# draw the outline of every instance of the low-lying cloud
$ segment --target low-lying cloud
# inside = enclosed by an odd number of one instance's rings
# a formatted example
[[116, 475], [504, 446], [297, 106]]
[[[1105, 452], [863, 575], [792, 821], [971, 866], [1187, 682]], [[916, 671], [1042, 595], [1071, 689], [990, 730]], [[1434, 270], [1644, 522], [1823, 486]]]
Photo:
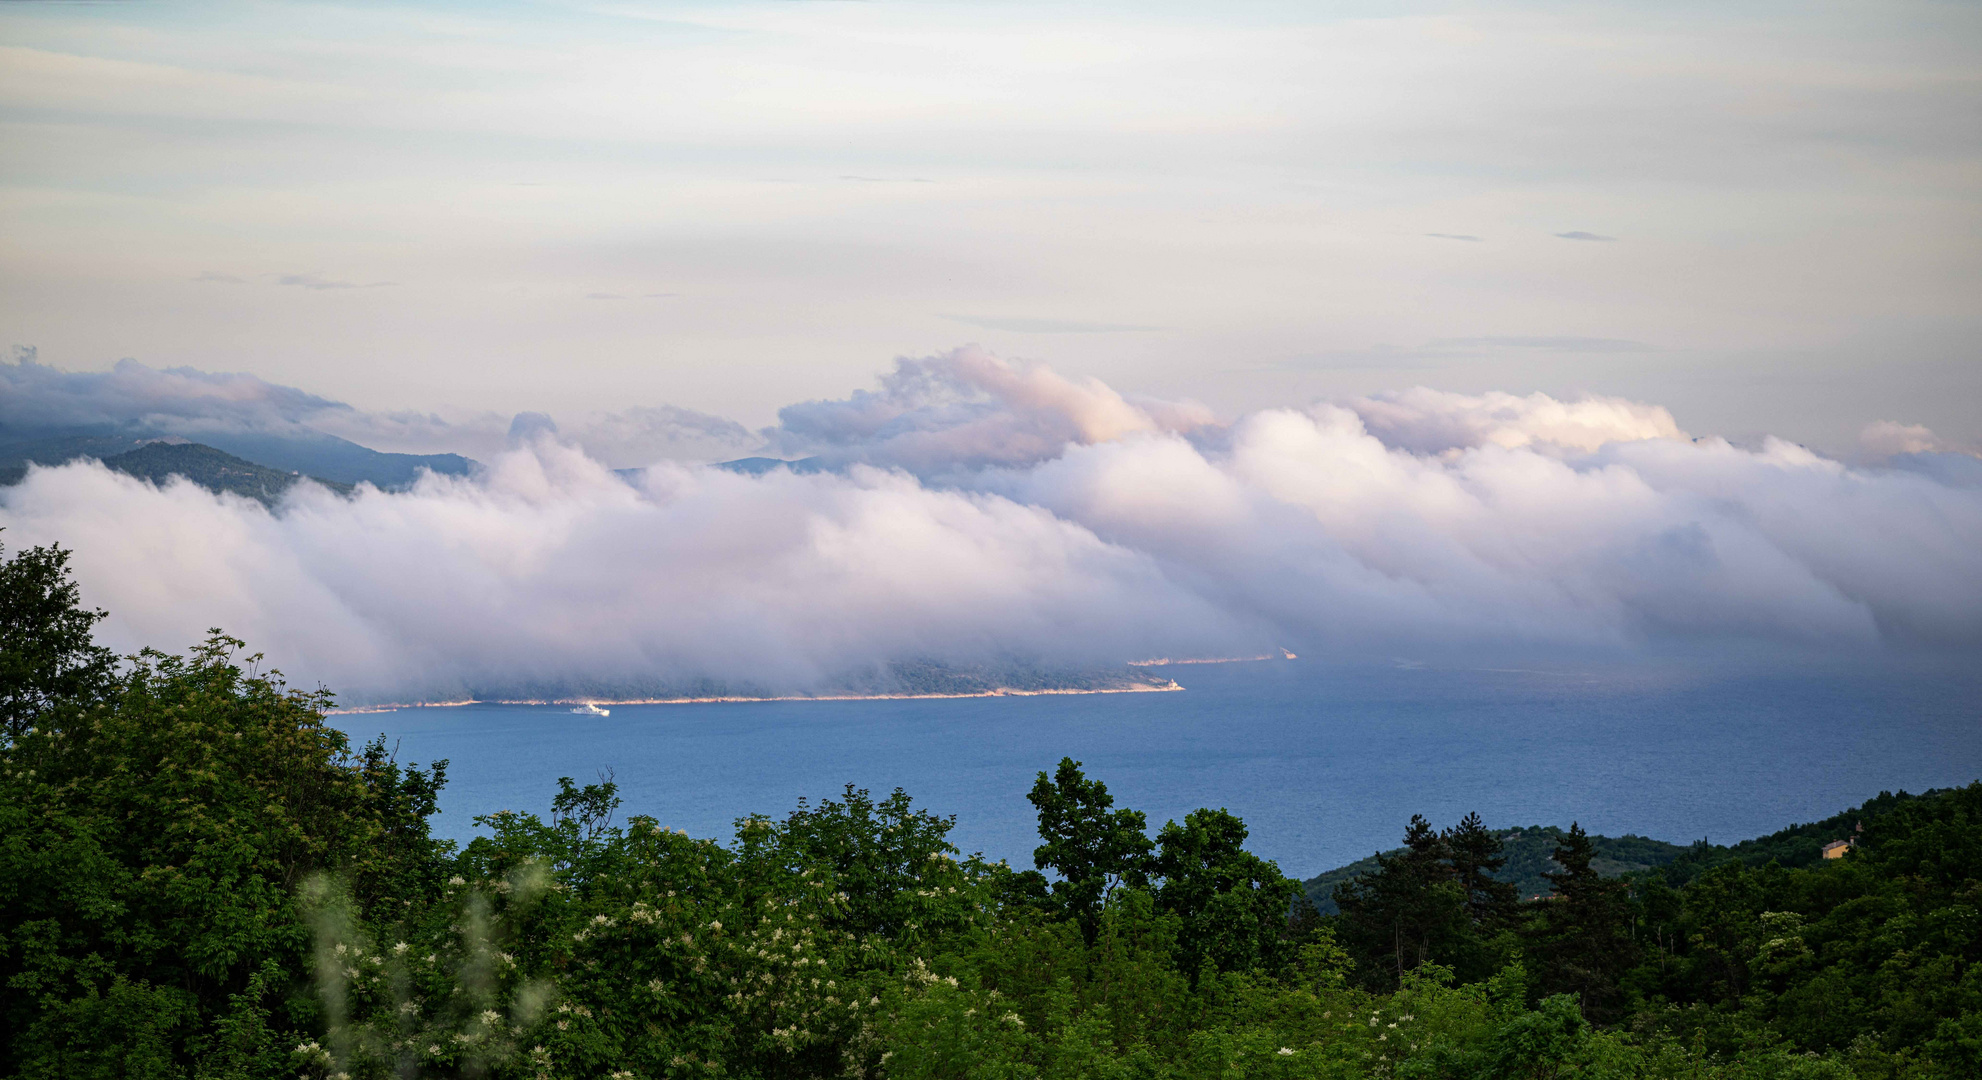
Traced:
[[357, 700], [437, 699], [503, 685], [621, 686], [704, 678], [799, 689], [887, 661], [1114, 663], [1149, 655], [1254, 655], [1280, 645], [1329, 657], [1495, 648], [1637, 650], [1716, 643], [1883, 652], [1982, 646], [1982, 489], [1914, 469], [1850, 467], [1778, 440], [1747, 448], [1685, 434], [1663, 408], [1619, 399], [1406, 392], [1219, 419], [1198, 405], [1135, 400], [1101, 384], [968, 351], [902, 363], [873, 390], [791, 406], [761, 438], [778, 454], [816, 456], [825, 469], [748, 474], [668, 461], [624, 477], [546, 425], [526, 422], [476, 477], [428, 477], [410, 491], [341, 497], [301, 484], [275, 511], [179, 483], [160, 488], [84, 463], [35, 471], [0, 497], [9, 546], [58, 541], [74, 548], [87, 600], [112, 610], [107, 632], [116, 646], [184, 645], [215, 624], [247, 639], [297, 679], [322, 680]]

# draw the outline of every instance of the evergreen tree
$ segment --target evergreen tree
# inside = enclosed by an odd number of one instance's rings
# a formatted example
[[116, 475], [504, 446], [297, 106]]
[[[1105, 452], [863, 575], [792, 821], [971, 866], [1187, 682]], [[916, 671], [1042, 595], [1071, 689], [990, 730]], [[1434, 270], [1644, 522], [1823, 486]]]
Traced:
[[71, 579], [67, 565], [71, 553], [56, 545], [29, 548], [0, 564], [0, 737], [12, 742], [59, 708], [79, 709], [102, 699], [114, 682], [115, 655], [92, 642], [91, 630], [107, 613], [81, 607], [79, 588]]
[[1139, 810], [1113, 810], [1113, 799], [1102, 782], [1085, 778], [1077, 761], [1064, 757], [1051, 780], [1042, 770], [1028, 799], [1038, 810], [1039, 833], [1044, 843], [1034, 850], [1035, 866], [1042, 870], [1051, 869], [1061, 877], [1051, 885], [1051, 905], [1061, 913], [1076, 920], [1092, 942], [1101, 907], [1112, 892], [1121, 887], [1144, 888], [1148, 883], [1148, 866], [1152, 844], [1145, 831], [1145, 817]]
[[1468, 915], [1476, 929], [1487, 935], [1510, 924], [1515, 917], [1518, 901], [1517, 890], [1513, 884], [1497, 880], [1493, 875], [1506, 864], [1502, 842], [1485, 827], [1477, 812], [1468, 814], [1458, 825], [1442, 834], [1453, 876], [1463, 895]]
[[1429, 961], [1449, 961], [1471, 937], [1464, 896], [1453, 878], [1449, 850], [1444, 840], [1421, 815], [1413, 815], [1404, 838], [1405, 850], [1393, 856], [1377, 854], [1377, 869], [1341, 885], [1333, 895], [1340, 910], [1343, 944], [1357, 961], [1366, 983], [1389, 989], [1401, 985], [1404, 975]]
[[1555, 895], [1542, 905], [1540, 919], [1531, 932], [1531, 953], [1542, 992], [1575, 994], [1586, 1015], [1599, 1022], [1615, 1021], [1621, 1014], [1620, 976], [1635, 964], [1636, 948], [1631, 934], [1632, 916], [1626, 882], [1604, 878], [1592, 865], [1597, 850], [1576, 822], [1552, 854], [1559, 869], [1545, 874]]

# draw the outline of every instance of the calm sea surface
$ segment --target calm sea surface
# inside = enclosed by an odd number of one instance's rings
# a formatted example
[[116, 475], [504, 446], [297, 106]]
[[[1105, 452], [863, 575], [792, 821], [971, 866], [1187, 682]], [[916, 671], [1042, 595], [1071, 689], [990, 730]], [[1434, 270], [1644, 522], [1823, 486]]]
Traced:
[[1186, 692], [936, 700], [613, 706], [609, 719], [573, 714], [563, 707], [480, 705], [336, 716], [356, 739], [383, 733], [398, 743], [400, 761], [450, 760], [439, 833], [461, 839], [473, 834], [470, 818], [504, 808], [546, 813], [559, 775], [589, 780], [611, 768], [626, 801], [621, 814], [646, 814], [696, 835], [729, 838], [733, 819], [751, 812], [777, 814], [853, 783], [881, 794], [900, 786], [933, 812], [955, 815], [958, 846], [1029, 867], [1035, 821], [1024, 797], [1036, 773], [1071, 755], [1108, 784], [1119, 805], [1146, 810], [1153, 828], [1198, 806], [1226, 807], [1250, 824], [1253, 848], [1303, 877], [1395, 845], [1412, 812], [1443, 826], [1476, 809], [1491, 826], [1580, 823], [1593, 832], [1732, 842], [1833, 813], [1884, 790], [1918, 790], [1982, 779], [1982, 677], [1970, 672], [1814, 671], [1710, 674], [1687, 668], [1541, 672], [1340, 667], [1298, 661], [1171, 667]]

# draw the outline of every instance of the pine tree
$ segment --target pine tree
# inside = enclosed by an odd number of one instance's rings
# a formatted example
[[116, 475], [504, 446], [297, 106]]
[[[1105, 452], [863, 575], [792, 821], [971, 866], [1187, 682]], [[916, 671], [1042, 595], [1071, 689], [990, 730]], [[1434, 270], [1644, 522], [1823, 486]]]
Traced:
[[1498, 880], [1492, 875], [1506, 864], [1502, 842], [1484, 826], [1480, 816], [1475, 812], [1469, 814], [1454, 828], [1446, 830], [1442, 837], [1448, 852], [1454, 878], [1464, 896], [1468, 914], [1475, 928], [1483, 934], [1489, 934], [1511, 923], [1517, 910], [1518, 896], [1514, 884]]
[[1530, 953], [1535, 962], [1537, 980], [1543, 992], [1575, 994], [1586, 1016], [1600, 1022], [1617, 1019], [1622, 1010], [1617, 980], [1635, 963], [1636, 947], [1631, 935], [1631, 912], [1627, 886], [1623, 881], [1604, 878], [1592, 865], [1597, 849], [1578, 823], [1574, 823], [1552, 854], [1559, 869], [1544, 874], [1555, 895], [1543, 905], [1540, 919], [1532, 932]]
[[1469, 934], [1463, 897], [1453, 878], [1446, 842], [1421, 815], [1413, 815], [1404, 838], [1404, 850], [1394, 855], [1377, 854], [1377, 868], [1338, 887], [1334, 897], [1341, 912], [1344, 945], [1357, 959], [1366, 981], [1382, 989], [1399, 986], [1404, 974], [1429, 961], [1449, 961]]

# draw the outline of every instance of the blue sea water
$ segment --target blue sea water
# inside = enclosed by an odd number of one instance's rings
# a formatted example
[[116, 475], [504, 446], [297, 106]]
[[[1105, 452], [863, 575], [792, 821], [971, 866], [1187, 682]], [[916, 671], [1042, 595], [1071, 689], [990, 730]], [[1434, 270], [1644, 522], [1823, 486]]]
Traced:
[[614, 706], [606, 719], [549, 706], [473, 705], [336, 716], [355, 739], [385, 733], [404, 761], [450, 760], [437, 832], [462, 840], [473, 834], [470, 818], [504, 808], [546, 814], [559, 775], [587, 781], [610, 768], [625, 801], [621, 814], [645, 814], [695, 835], [729, 838], [734, 819], [753, 812], [776, 814], [854, 783], [880, 794], [901, 786], [929, 810], [957, 816], [953, 839], [961, 848], [1029, 867], [1036, 820], [1025, 797], [1036, 773], [1071, 755], [1107, 784], [1120, 805], [1146, 811], [1152, 829], [1199, 806], [1226, 807], [1249, 823], [1252, 848], [1304, 877], [1395, 845], [1411, 813], [1444, 825], [1477, 810], [1491, 826], [1582, 823], [1590, 832], [1732, 842], [1835, 813], [1883, 790], [1920, 790], [1982, 779], [1982, 675], [1961, 669], [1709, 669], [1683, 664], [1559, 670], [1500, 670], [1338, 666], [1298, 660], [1171, 668], [1185, 692], [956, 699]]

